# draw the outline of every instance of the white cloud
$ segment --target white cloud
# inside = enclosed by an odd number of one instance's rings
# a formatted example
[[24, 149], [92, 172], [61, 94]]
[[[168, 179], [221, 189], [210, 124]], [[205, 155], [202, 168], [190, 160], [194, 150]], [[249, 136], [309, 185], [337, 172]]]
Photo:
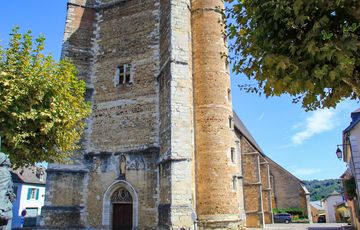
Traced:
[[301, 176], [307, 176], [312, 175], [318, 173], [322, 171], [321, 169], [307, 168], [299, 168], [301, 169], [297, 169], [292, 172], [295, 175], [300, 177]]
[[312, 137], [317, 134], [333, 129], [335, 126], [334, 118], [336, 113], [334, 110], [326, 109], [322, 110], [318, 110], [314, 112], [312, 112], [310, 116], [306, 119], [305, 124], [303, 130], [302, 130], [298, 132], [293, 135], [291, 140], [293, 145], [300, 145], [306, 140]]

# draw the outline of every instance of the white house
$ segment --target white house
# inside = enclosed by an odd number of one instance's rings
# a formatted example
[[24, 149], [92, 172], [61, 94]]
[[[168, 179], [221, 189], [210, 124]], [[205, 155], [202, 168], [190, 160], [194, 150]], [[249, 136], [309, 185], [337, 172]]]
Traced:
[[[44, 205], [45, 190], [45, 186], [46, 178], [45, 169], [40, 167], [32, 167], [28, 168], [24, 168], [16, 170], [11, 170], [12, 177], [14, 184], [14, 192], [16, 195], [16, 200], [13, 204], [13, 211], [12, 228], [18, 228], [22, 226], [25, 227], [31, 227], [36, 226], [36, 224], [40, 215], [42, 206]], [[23, 217], [24, 213], [26, 215]]]
[[[342, 156], [344, 161], [347, 165], [347, 169], [341, 177], [343, 181], [344, 188], [346, 197], [346, 201], [351, 213], [351, 220], [352, 224], [356, 229], [360, 229], [360, 199], [359, 201], [360, 195], [360, 109], [357, 109], [351, 113], [351, 122], [349, 126], [344, 130], [342, 134], [343, 140], [342, 144], [343, 150]], [[337, 152], [341, 153], [341, 149], [338, 149]]]
[[338, 204], [344, 201], [343, 196], [339, 193], [335, 191], [334, 191], [323, 200], [323, 206], [325, 210], [326, 216], [326, 222], [329, 223], [336, 223], [336, 208]]

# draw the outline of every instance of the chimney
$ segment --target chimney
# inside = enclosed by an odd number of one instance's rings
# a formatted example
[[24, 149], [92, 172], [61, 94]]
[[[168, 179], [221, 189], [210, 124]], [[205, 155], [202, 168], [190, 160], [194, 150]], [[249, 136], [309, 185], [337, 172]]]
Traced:
[[351, 124], [358, 121], [360, 118], [360, 109], [358, 109], [356, 110], [351, 113], [351, 117], [352, 119]]

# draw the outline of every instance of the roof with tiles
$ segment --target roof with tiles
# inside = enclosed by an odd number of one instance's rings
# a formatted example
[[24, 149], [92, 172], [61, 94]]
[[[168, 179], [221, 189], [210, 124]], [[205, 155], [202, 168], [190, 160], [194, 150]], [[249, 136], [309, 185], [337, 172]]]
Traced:
[[32, 166], [30, 167], [24, 168], [20, 168], [15, 170], [11, 170], [12, 179], [14, 183], [27, 184], [34, 184], [45, 185], [46, 181], [46, 173], [45, 168], [41, 167]]

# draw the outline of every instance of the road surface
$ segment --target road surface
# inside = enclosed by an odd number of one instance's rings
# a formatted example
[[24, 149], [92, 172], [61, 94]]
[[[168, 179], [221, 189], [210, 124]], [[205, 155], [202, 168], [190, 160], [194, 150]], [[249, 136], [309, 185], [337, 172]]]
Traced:
[[[269, 224], [265, 226], [265, 229], [274, 230], [354, 230], [354, 228], [350, 226], [349, 226], [345, 223], [321, 223], [307, 224], [303, 224], [297, 223], [299, 224]], [[250, 230], [264, 230], [264, 228], [247, 228]]]

